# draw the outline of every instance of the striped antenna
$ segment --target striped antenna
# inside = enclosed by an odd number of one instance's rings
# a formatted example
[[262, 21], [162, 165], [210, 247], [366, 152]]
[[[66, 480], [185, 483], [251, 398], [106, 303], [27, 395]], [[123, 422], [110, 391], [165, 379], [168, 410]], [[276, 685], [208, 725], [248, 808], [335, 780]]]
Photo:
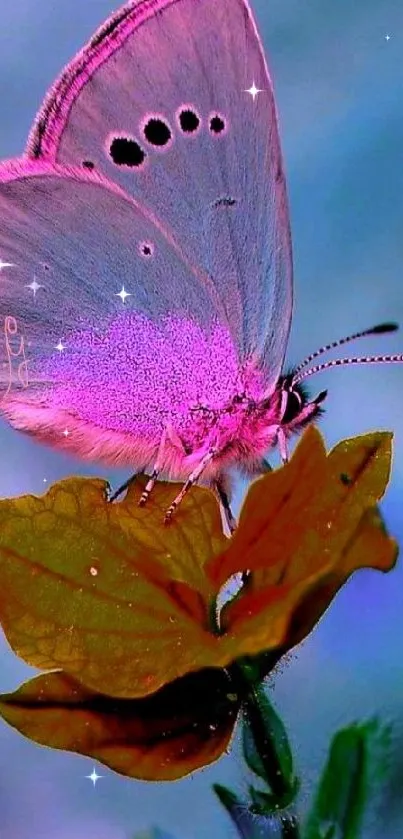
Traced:
[[[294, 371], [294, 381], [298, 373], [313, 360], [326, 352], [359, 338], [368, 336], [396, 331], [399, 328], [397, 323], [391, 322], [386, 322], [356, 333], [328, 344], [322, 347], [304, 359], [298, 367]], [[317, 369], [315, 366], [314, 370], [316, 373]]]
[[355, 357], [331, 360], [312, 367], [307, 370], [301, 372], [292, 378], [292, 385], [296, 385], [300, 383], [305, 379], [310, 376], [331, 367], [352, 364], [375, 363], [403, 363], [403, 354], [398, 354], [394, 355], [372, 356]]

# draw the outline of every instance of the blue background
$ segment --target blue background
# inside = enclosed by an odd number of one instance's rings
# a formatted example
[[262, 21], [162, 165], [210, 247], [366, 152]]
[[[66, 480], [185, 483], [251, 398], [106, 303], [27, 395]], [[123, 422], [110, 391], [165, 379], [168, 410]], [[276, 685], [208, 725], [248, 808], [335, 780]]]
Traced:
[[[353, 5], [349, 0], [255, 0], [255, 9], [275, 83], [288, 182], [294, 247], [296, 303], [288, 360], [294, 363], [325, 342], [389, 318], [403, 321], [403, 131], [402, 84], [403, 6], [399, 0], [367, 0]], [[378, 712], [395, 723], [395, 759], [403, 744], [403, 683], [402, 660], [403, 614], [403, 574], [400, 565], [387, 576], [368, 571], [356, 573], [309, 639], [283, 663], [273, 682], [275, 700], [290, 730], [302, 776], [302, 808], [306, 806], [331, 733], [339, 725]], [[234, 835], [225, 814], [214, 801], [209, 786], [214, 780], [247, 788], [239, 759], [234, 754], [190, 779], [170, 785], [135, 784], [98, 765], [98, 773], [104, 776], [95, 787], [84, 777], [92, 772], [93, 761], [35, 746], [5, 725], [0, 725], [0, 839], [126, 839], [157, 821], [180, 839], [215, 839]], [[0, 39], [0, 156], [13, 156], [21, 152], [33, 117], [46, 90], [60, 70], [114, 7], [112, 0], [57, 0], [17, 0], [2, 4]], [[393, 365], [328, 371], [315, 378], [314, 389], [330, 388], [326, 414], [320, 425], [330, 446], [342, 438], [380, 428], [395, 430], [395, 455], [392, 479], [383, 508], [390, 531], [402, 540], [403, 454], [403, 368]], [[105, 475], [116, 483], [122, 474], [82, 464], [24, 438], [0, 423], [0, 495], [40, 492], [55, 479], [74, 473]], [[403, 835], [402, 774], [394, 791], [369, 815], [365, 839], [398, 839]], [[3, 641], [0, 650], [0, 691], [12, 690], [33, 671], [15, 658]], [[357, 353], [403, 351], [402, 333], [361, 342]]]

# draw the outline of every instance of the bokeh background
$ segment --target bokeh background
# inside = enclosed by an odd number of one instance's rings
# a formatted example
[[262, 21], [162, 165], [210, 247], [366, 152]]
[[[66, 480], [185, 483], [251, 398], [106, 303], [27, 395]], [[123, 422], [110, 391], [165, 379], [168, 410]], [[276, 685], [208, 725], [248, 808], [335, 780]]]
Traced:
[[[296, 302], [288, 359], [291, 364], [320, 345], [355, 330], [389, 318], [403, 321], [403, 89], [402, 84], [403, 6], [400, 0], [367, 0], [362, 4], [343, 0], [254, 0], [254, 7], [270, 63], [276, 89], [289, 190], [294, 247]], [[403, 834], [403, 770], [398, 771], [403, 742], [403, 571], [400, 565], [389, 576], [362, 570], [346, 586], [311, 637], [285, 662], [273, 682], [273, 696], [290, 730], [302, 777], [302, 805], [307, 804], [332, 731], [342, 724], [377, 713], [396, 724], [392, 760], [396, 760], [394, 781], [375, 804], [364, 833], [367, 839], [399, 839]], [[92, 772], [93, 761], [35, 746], [5, 725], [0, 725], [0, 839], [127, 839], [157, 822], [180, 839], [217, 839], [234, 836], [232, 827], [209, 791], [213, 781], [246, 787], [240, 761], [233, 755], [187, 780], [170, 785], [136, 784], [97, 765], [101, 778], [95, 788], [85, 776]], [[3, 2], [1, 6], [0, 51], [0, 156], [9, 157], [21, 152], [33, 117], [47, 89], [60, 70], [116, 5], [112, 0], [16, 0]], [[393, 476], [383, 508], [390, 531], [403, 542], [403, 367], [391, 366], [331, 370], [315, 378], [314, 389], [330, 388], [327, 411], [321, 425], [329, 446], [342, 438], [374, 429], [393, 429], [396, 435]], [[27, 440], [1, 423], [0, 428], [0, 495], [42, 492], [52, 481], [72, 473], [103, 475], [116, 483], [127, 474], [86, 465]], [[11, 690], [33, 673], [0, 641], [0, 691]], [[359, 353], [402, 351], [403, 333], [360, 342]]]

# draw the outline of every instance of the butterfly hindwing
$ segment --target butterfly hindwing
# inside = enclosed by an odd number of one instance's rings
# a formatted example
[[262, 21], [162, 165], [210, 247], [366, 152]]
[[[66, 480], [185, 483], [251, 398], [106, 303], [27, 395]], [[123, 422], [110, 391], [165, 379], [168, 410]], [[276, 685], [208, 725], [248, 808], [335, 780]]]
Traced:
[[[148, 445], [154, 453], [166, 424], [171, 421], [178, 431], [183, 430], [189, 405], [208, 394], [219, 399], [220, 387], [229, 388], [223, 399], [231, 398], [237, 364], [230, 333], [214, 303], [214, 290], [183, 256], [173, 238], [120, 189], [94, 174], [83, 174], [81, 170], [30, 162], [4, 165], [0, 168], [0, 256], [11, 265], [0, 272], [0, 412], [19, 428], [88, 457], [94, 457], [95, 430], [107, 432], [114, 462], [137, 462], [136, 447]], [[130, 435], [135, 450], [127, 451], [112, 435]], [[76, 434], [63, 442], [62, 432], [75, 422]]]

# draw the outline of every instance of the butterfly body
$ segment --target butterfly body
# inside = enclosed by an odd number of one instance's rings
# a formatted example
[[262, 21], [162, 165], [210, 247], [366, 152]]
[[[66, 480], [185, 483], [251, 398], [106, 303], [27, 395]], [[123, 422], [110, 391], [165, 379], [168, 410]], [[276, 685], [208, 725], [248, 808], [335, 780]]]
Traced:
[[[157, 325], [142, 315], [129, 312], [91, 329], [87, 328], [69, 336], [73, 349], [67, 344], [60, 353], [52, 353], [46, 362], [41, 358], [40, 369], [28, 368], [23, 379], [15, 373], [23, 356], [24, 340], [17, 334], [13, 335], [14, 345], [19, 344], [20, 353], [13, 356], [10, 336], [4, 336], [14, 361], [14, 374], [2, 402], [2, 412], [13, 426], [48, 443], [80, 455], [84, 459], [99, 460], [112, 465], [148, 470], [154, 466], [163, 436], [159, 469], [160, 474], [168, 478], [185, 479], [210, 450], [216, 453], [202, 476], [207, 483], [213, 481], [229, 466], [238, 465], [250, 474], [259, 473], [264, 454], [276, 444], [279, 433], [289, 436], [294, 429], [295, 415], [283, 420], [287, 407], [281, 382], [270, 395], [266, 394], [264, 377], [253, 362], [240, 366], [229, 333], [217, 323], [206, 333], [198, 326], [181, 318], [165, 317]], [[97, 365], [100, 348], [106, 360], [102, 366]], [[297, 403], [293, 413], [299, 416], [302, 403]]]

